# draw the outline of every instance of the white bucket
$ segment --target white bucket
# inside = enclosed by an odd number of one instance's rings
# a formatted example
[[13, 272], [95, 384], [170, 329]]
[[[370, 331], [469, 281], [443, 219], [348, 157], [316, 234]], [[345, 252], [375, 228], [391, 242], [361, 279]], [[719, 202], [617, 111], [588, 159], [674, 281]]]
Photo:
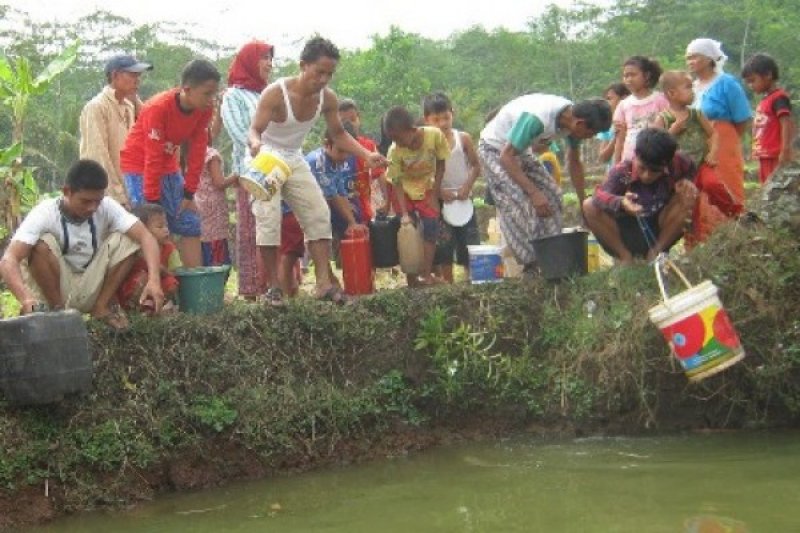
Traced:
[[650, 320], [659, 328], [685, 373], [691, 381], [698, 381], [721, 371], [741, 360], [745, 354], [737, 334], [717, 295], [717, 287], [707, 280], [693, 287], [680, 275], [689, 288], [653, 307], [649, 311]]
[[499, 246], [491, 245], [468, 245], [470, 278], [472, 284], [477, 284], [498, 282], [502, 281], [504, 274], [504, 267], [501, 254], [502, 250]]
[[268, 201], [273, 197], [286, 181], [291, 174], [291, 169], [284, 160], [275, 154], [267, 151], [262, 151], [250, 162], [249, 169], [244, 175], [239, 177], [239, 184], [257, 200]]

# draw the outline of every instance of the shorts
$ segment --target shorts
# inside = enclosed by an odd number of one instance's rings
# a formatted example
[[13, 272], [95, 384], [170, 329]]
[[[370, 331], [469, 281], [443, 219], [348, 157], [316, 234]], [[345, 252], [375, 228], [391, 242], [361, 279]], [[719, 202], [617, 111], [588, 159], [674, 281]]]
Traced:
[[[129, 257], [139, 250], [139, 244], [122, 233], [111, 233], [106, 240], [99, 245], [95, 255], [84, 272], [75, 272], [64, 259], [60, 245], [54, 235], [48, 233], [41, 236], [41, 241], [47, 245], [50, 251], [58, 259], [60, 275], [60, 289], [67, 308], [75, 309], [82, 312], [90, 312], [93, 308], [103, 283], [110, 269]], [[23, 271], [24, 282], [41, 302], [46, 302], [37, 284], [30, 273], [26, 261]]]
[[145, 203], [143, 191], [143, 178], [142, 174], [126, 173], [123, 176], [124, 183], [127, 193], [130, 207], [135, 208], [140, 206]]
[[469, 263], [468, 245], [480, 245], [480, 234], [475, 214], [464, 226], [452, 226], [443, 220], [439, 220], [442, 228], [439, 233], [440, 238], [437, 242], [437, 247], [434, 264], [441, 265], [448, 265], [453, 264], [453, 259], [455, 255], [455, 262], [459, 265], [467, 267]]
[[184, 198], [184, 177], [179, 173], [166, 174], [160, 178], [160, 198], [155, 200], [145, 199], [142, 191], [143, 183], [143, 178], [141, 174], [125, 174], [125, 181], [128, 188], [131, 207], [135, 208], [148, 201], [160, 204], [164, 209], [166, 214], [168, 227], [171, 233], [183, 237], [201, 237], [201, 220], [198, 212], [188, 209], [181, 210], [180, 206]]
[[[627, 214], [619, 216], [615, 219], [617, 223], [623, 243], [634, 257], [645, 257], [651, 247], [645, 234], [636, 217]], [[646, 217], [642, 217], [641, 221], [650, 231], [656, 239], [660, 233], [659, 222], [659, 213]], [[598, 238], [599, 243], [609, 255], [616, 257], [616, 254]], [[667, 252], [680, 238], [679, 236], [675, 241], [669, 244], [663, 252]]]
[[293, 213], [289, 212], [282, 216], [281, 229], [281, 241], [279, 251], [281, 255], [289, 255], [298, 258], [303, 257], [305, 253], [304, 234], [296, 218]]
[[[433, 190], [427, 190], [424, 198], [420, 200], [412, 200], [408, 195], [404, 193], [406, 207], [409, 215], [423, 225], [423, 239], [427, 242], [437, 242], [439, 238], [439, 226], [440, 212], [438, 202], [434, 197]], [[396, 210], [396, 214], [400, 214], [399, 205]]]
[[291, 209], [308, 241], [314, 241], [332, 238], [330, 210], [318, 183], [304, 159], [300, 157], [284, 157], [285, 161], [290, 165], [292, 172], [277, 194], [268, 201], [254, 201], [253, 206], [253, 213], [256, 219], [256, 245], [261, 246], [281, 246], [281, 227], [282, 213], [281, 200], [285, 201]]

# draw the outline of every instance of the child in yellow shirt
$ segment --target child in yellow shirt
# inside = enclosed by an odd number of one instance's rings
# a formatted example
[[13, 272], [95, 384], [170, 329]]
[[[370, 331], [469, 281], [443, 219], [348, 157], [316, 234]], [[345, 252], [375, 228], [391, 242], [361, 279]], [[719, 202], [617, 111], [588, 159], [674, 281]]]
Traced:
[[410, 224], [414, 215], [422, 226], [424, 243], [423, 252], [423, 261], [417, 279], [409, 279], [409, 285], [429, 285], [439, 282], [432, 274], [433, 263], [439, 229], [439, 204], [441, 196], [441, 184], [445, 168], [445, 160], [449, 157], [450, 150], [447, 140], [442, 132], [437, 128], [428, 126], [416, 127], [412, 116], [405, 108], [398, 106], [389, 110], [384, 118], [384, 127], [388, 136], [393, 142], [388, 152], [389, 166], [387, 173], [387, 179], [392, 181], [397, 203], [396, 210], [401, 216], [401, 224]]

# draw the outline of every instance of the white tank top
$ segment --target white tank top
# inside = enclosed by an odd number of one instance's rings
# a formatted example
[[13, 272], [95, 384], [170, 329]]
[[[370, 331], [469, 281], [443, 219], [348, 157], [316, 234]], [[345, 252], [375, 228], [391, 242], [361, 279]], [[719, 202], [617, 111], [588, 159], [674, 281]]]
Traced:
[[459, 189], [467, 180], [469, 172], [469, 168], [466, 156], [462, 146], [461, 136], [459, 130], [453, 130], [454, 140], [455, 141], [450, 155], [445, 164], [445, 170], [442, 182], [442, 189]]
[[281, 122], [270, 121], [261, 138], [265, 148], [272, 148], [282, 151], [301, 152], [304, 140], [319, 118], [323, 104], [324, 90], [320, 91], [318, 107], [314, 116], [307, 121], [301, 122], [297, 120], [293, 112], [285, 82], [287, 78], [281, 78], [275, 82], [280, 86], [283, 95], [287, 116], [285, 121]]

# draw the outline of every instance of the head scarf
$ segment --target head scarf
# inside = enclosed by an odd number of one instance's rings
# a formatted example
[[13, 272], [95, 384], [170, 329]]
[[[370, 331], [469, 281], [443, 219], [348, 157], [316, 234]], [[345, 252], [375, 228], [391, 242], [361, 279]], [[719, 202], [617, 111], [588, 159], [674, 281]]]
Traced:
[[253, 40], [242, 47], [235, 57], [231, 65], [228, 76], [228, 86], [242, 88], [257, 92], [261, 92], [267, 86], [267, 81], [262, 79], [260, 73], [258, 63], [266, 54], [274, 54], [274, 47], [262, 41]]
[[718, 75], [723, 72], [723, 67], [728, 58], [722, 50], [720, 42], [709, 38], [699, 38], [690, 42], [686, 50], [686, 55], [700, 54], [711, 59], [715, 62], [714, 70]]

